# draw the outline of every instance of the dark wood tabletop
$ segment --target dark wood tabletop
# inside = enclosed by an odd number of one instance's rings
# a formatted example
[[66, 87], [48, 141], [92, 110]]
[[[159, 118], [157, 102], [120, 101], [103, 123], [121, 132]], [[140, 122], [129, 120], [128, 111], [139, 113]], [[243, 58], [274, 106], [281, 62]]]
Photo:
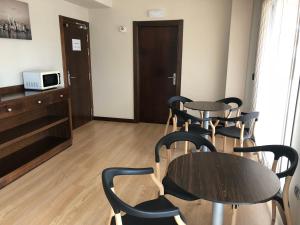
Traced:
[[167, 176], [180, 187], [186, 191], [195, 195], [201, 199], [203, 199], [214, 202], [228, 204], [252, 204], [266, 202], [276, 195], [280, 188], [280, 182], [278, 178], [271, 170], [252, 160], [233, 155], [221, 153], [193, 153], [181, 156], [172, 161], [168, 168]]
[[189, 109], [201, 111], [225, 111], [230, 109], [231, 107], [230, 105], [223, 103], [219, 102], [207, 101], [195, 101], [193, 102], [188, 102], [184, 104], [184, 107]]

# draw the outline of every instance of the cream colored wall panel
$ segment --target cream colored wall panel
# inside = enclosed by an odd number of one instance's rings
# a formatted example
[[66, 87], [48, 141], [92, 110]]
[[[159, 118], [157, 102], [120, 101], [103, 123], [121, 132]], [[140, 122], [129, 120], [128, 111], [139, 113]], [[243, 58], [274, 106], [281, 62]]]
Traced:
[[112, 0], [65, 0], [65, 1], [73, 3], [78, 5], [81, 6], [88, 8], [95, 8], [108, 7], [112, 7]]
[[26, 0], [29, 4], [30, 16], [33, 40], [26, 40], [0, 39], [0, 87], [22, 84], [22, 79], [21, 72], [25, 70], [32, 70], [36, 69], [49, 70], [58, 70], [63, 72], [62, 66], [61, 45], [60, 40], [59, 19], [59, 15], [62, 15], [88, 21], [88, 10], [79, 6], [60, 0]]
[[[179, 0], [125, 0], [114, 0], [112, 9], [98, 9], [90, 10], [92, 64], [95, 116], [126, 118], [134, 118], [133, 59], [133, 46], [132, 21], [151, 20], [147, 16], [147, 10], [152, 9], [164, 9], [166, 17], [160, 20], [175, 19], [184, 19], [183, 55], [182, 76], [182, 95], [185, 95], [196, 100], [215, 100], [224, 97], [226, 77], [228, 49], [229, 35], [231, 15], [231, 0], [189, 0], [185, 1]], [[127, 33], [119, 33], [118, 28], [122, 25], [127, 27]]]
[[232, 10], [231, 21], [230, 36], [228, 58], [228, 63], [226, 84], [226, 88], [225, 97], [238, 97], [244, 100], [245, 96], [246, 83], [249, 52], [251, 28], [252, 20], [253, 0], [232, 0]]

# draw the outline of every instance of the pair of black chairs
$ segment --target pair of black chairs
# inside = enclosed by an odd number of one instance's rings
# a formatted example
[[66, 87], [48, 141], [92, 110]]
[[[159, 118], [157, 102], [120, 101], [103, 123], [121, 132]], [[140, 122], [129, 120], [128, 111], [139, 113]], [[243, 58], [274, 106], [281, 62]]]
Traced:
[[[160, 150], [165, 146], [167, 151], [171, 151], [171, 145], [179, 141], [187, 141], [193, 143], [198, 150], [204, 145], [212, 152], [216, 151], [215, 147], [207, 140], [200, 136], [196, 136], [191, 133], [183, 132], [174, 132], [162, 138], [157, 144], [155, 148], [155, 159], [157, 168], [156, 177], [153, 168], [138, 169], [124, 168], [112, 168], [104, 170], [102, 174], [102, 182], [105, 193], [112, 207], [112, 213], [109, 225], [135, 225], [139, 224], [148, 225], [185, 225], [186, 223], [184, 218], [177, 207], [173, 205], [170, 201], [165, 198], [165, 194], [174, 195], [172, 196], [189, 201], [199, 200], [196, 196], [186, 192], [179, 187], [166, 176], [162, 180], [162, 184], [160, 181]], [[285, 225], [292, 225], [289, 202], [289, 190], [291, 181], [298, 164], [298, 153], [290, 147], [278, 145], [272, 145], [268, 146], [261, 146], [246, 148], [235, 148], [234, 152], [272, 152], [274, 155], [274, 161], [272, 169], [275, 173], [279, 158], [286, 157], [289, 161], [289, 168], [285, 171], [277, 173], [278, 178], [285, 179], [285, 183], [283, 191], [279, 192], [272, 200], [272, 221], [275, 222], [276, 212], [276, 205], [278, 208]], [[124, 202], [115, 194], [113, 180], [115, 176], [126, 175], [146, 175], [150, 175], [152, 179], [159, 189], [160, 196], [156, 199], [144, 202], [133, 207]], [[236, 220], [236, 214], [237, 208], [234, 207], [233, 219], [232, 220], [234, 225]], [[122, 216], [120, 212], [125, 212], [126, 214]]]
[[[160, 176], [160, 163], [161, 159], [160, 152], [165, 146], [167, 152], [172, 150], [171, 146], [177, 142], [183, 142], [187, 141], [195, 145], [196, 149], [201, 149], [203, 145], [213, 152], [216, 151], [215, 147], [206, 139], [200, 136], [196, 136], [190, 133], [184, 132], [174, 132], [163, 137], [157, 144], [155, 148], [155, 158], [157, 171], [156, 172], [156, 176], [153, 168], [134, 169], [130, 168], [110, 168], [103, 171], [102, 176], [102, 182], [105, 193], [112, 207], [112, 211], [109, 224], [112, 225], [183, 225], [187, 224], [179, 209], [170, 202], [164, 195], [167, 194], [189, 201], [197, 200], [198, 198], [189, 193], [186, 192], [179, 187], [166, 176], [161, 181]], [[113, 181], [114, 177], [125, 175], [150, 175], [152, 179], [159, 189], [159, 198], [141, 203], [133, 207], [121, 200], [115, 193]], [[120, 212], [125, 212], [126, 214], [122, 216]]]
[[[169, 115], [164, 133], [167, 134], [169, 125], [172, 118], [173, 120], [173, 132], [177, 131], [177, 127], [181, 127], [180, 131], [186, 131], [194, 133], [196, 135], [202, 135], [200, 136], [211, 135], [212, 143], [215, 144], [215, 135], [220, 135], [224, 137], [224, 141], [223, 150], [225, 150], [226, 144], [226, 137], [233, 138], [236, 146], [236, 140], [239, 140], [240, 144], [240, 147], [243, 147], [245, 141], [250, 140], [255, 146], [255, 138], [254, 133], [255, 125], [258, 120], [259, 114], [258, 112], [242, 113], [240, 109], [243, 103], [239, 98], [231, 97], [216, 101], [219, 102], [230, 105], [231, 107], [227, 112], [223, 112], [224, 116], [216, 116], [209, 118], [204, 119], [203, 117], [198, 118], [188, 114], [183, 105], [188, 102], [192, 102], [192, 100], [188, 98], [181, 96], [174, 96], [168, 100], [169, 110]], [[208, 122], [210, 125], [210, 129], [206, 129], [201, 125], [205, 122]]]
[[[169, 112], [169, 116], [166, 125], [164, 135], [168, 134], [168, 130], [170, 123], [171, 119], [173, 123], [173, 128], [172, 132], [177, 131], [178, 127], [182, 127], [186, 123], [185, 119], [178, 115], [178, 112], [182, 112], [185, 113], [187, 112], [184, 107], [184, 104], [189, 102], [193, 102], [194, 101], [190, 99], [183, 96], [172, 96], [168, 101]], [[228, 97], [230, 98], [227, 98], [216, 101], [222, 103], [227, 104], [233, 106], [228, 111], [224, 112], [223, 111], [223, 116], [219, 118], [223, 118], [227, 119], [233, 117], [238, 117], [240, 114], [240, 107], [242, 106], [242, 102], [243, 101], [238, 98], [232, 97]], [[228, 121], [218, 120], [211, 118], [210, 121], [215, 123], [216, 124], [211, 124], [211, 127], [216, 127], [217, 125], [219, 129], [220, 126], [226, 127], [224, 126], [230, 125]], [[192, 126], [190, 127], [193, 129], [199, 129], [197, 125], [196, 128], [193, 128], [193, 124], [198, 123], [200, 123], [202, 128], [203, 128], [203, 113], [204, 112], [200, 113], [201, 117], [200, 116], [201, 121], [197, 120], [192, 120], [190, 121]]]

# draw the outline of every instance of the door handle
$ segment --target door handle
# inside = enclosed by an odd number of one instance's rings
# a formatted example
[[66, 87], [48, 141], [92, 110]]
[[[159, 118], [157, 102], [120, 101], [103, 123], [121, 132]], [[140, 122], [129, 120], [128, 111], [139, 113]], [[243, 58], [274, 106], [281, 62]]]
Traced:
[[177, 76], [175, 72], [173, 75], [173, 76], [167, 78], [169, 79], [173, 79], [173, 86], [176, 86], [176, 80]]
[[68, 76], [68, 81], [70, 87], [71, 85], [71, 79], [75, 79], [78, 77], [71, 76], [71, 75], [69, 70], [67, 74]]
[[70, 87], [71, 86], [71, 82], [70, 75], [71, 77], [69, 70], [67, 72], [68, 79], [68, 83]]

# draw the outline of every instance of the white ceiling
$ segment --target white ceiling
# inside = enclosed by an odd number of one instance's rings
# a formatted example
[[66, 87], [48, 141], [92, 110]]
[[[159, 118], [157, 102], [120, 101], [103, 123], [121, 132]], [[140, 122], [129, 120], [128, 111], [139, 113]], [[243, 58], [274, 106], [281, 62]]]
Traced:
[[77, 5], [81, 5], [80, 6], [92, 9], [93, 8], [99, 8], [112, 7], [112, 0], [65, 0], [65, 1], [73, 3]]

